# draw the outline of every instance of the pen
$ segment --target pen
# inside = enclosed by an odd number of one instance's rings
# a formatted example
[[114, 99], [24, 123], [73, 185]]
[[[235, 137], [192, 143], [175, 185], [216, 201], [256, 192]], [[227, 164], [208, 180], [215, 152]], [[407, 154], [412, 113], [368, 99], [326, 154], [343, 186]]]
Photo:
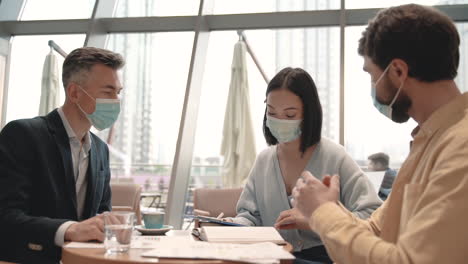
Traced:
[[224, 216], [224, 213], [222, 212], [215, 218], [220, 219]]

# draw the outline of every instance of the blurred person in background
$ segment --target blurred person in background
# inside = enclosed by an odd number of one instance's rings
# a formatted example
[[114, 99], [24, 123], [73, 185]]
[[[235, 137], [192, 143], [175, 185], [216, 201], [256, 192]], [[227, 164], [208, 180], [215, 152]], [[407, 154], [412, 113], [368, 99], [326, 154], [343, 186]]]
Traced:
[[378, 194], [381, 199], [385, 201], [391, 192], [392, 186], [397, 174], [396, 170], [389, 168], [390, 158], [388, 155], [382, 152], [381, 152], [370, 155], [368, 158], [368, 167], [370, 171], [384, 171], [384, 176], [379, 189]]

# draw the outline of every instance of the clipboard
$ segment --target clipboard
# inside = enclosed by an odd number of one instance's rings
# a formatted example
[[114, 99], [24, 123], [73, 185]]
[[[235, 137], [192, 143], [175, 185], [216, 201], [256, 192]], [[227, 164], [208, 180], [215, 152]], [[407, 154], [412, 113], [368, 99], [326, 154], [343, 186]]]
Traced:
[[239, 227], [246, 226], [238, 223], [224, 221], [221, 219], [213, 217], [205, 216], [194, 216], [194, 218], [204, 222], [216, 223], [217, 224], [229, 226], [235, 226]]

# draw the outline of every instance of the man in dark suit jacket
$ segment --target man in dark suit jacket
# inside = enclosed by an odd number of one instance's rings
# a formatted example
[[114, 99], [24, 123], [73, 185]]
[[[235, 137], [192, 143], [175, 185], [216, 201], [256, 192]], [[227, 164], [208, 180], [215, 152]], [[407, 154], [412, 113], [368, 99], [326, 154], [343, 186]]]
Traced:
[[66, 93], [66, 101], [62, 107], [51, 112], [47, 115], [31, 119], [15, 120], [6, 125], [0, 133], [0, 260], [27, 263], [57, 263], [60, 259], [63, 241], [75, 241], [104, 240], [102, 212], [111, 210], [109, 154], [107, 145], [90, 131], [91, 124], [100, 130], [111, 126], [117, 118], [120, 108], [118, 93], [122, 90], [117, 72], [125, 63], [120, 55], [106, 50], [94, 48], [80, 48], [70, 53], [65, 60], [63, 67], [63, 82]]

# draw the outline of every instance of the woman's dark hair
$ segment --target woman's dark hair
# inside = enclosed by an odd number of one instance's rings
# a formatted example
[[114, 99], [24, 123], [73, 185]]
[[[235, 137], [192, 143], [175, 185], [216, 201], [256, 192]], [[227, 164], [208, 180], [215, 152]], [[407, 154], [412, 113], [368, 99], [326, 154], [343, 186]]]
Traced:
[[385, 69], [392, 60], [397, 58], [406, 62], [409, 68], [409, 76], [425, 82], [444, 80], [453, 80], [456, 76], [459, 63], [459, 49], [460, 39], [456, 27], [450, 18], [435, 8], [413, 4], [409, 4], [381, 10], [370, 22], [359, 41], [358, 53], [362, 56], [368, 56], [380, 69]]
[[[319, 98], [316, 86], [311, 76], [307, 72], [300, 68], [292, 68], [288, 67], [283, 69], [275, 75], [273, 79], [269, 83], [267, 87], [266, 96], [272, 91], [282, 89], [287, 89], [296, 95], [301, 99], [303, 106], [303, 120], [301, 124], [301, 137], [300, 150], [303, 154], [308, 147], [312, 146], [320, 142], [321, 137], [322, 121], [323, 117], [321, 104]], [[266, 125], [267, 115], [267, 109], [265, 109], [263, 124], [263, 130], [264, 136], [268, 145], [276, 145], [278, 142]]]

